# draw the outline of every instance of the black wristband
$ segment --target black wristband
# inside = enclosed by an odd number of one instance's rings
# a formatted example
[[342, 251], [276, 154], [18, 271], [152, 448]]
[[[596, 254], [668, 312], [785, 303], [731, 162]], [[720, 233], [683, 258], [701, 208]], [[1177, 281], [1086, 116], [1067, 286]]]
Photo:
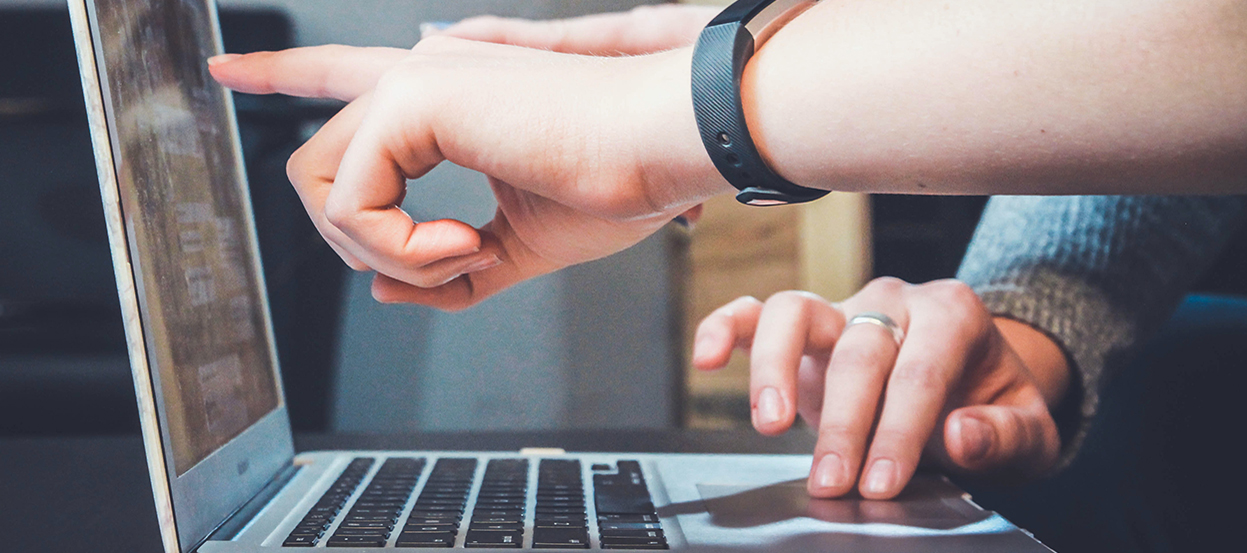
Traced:
[[695, 116], [703, 143], [713, 163], [726, 180], [740, 191], [735, 198], [742, 203], [758, 206], [808, 202], [826, 195], [828, 191], [803, 187], [781, 177], [766, 164], [757, 150], [746, 125], [740, 94], [740, 83], [745, 63], [754, 53], [755, 39], [766, 26], [808, 0], [739, 0], [715, 17], [700, 34], [692, 56], [692, 94]]

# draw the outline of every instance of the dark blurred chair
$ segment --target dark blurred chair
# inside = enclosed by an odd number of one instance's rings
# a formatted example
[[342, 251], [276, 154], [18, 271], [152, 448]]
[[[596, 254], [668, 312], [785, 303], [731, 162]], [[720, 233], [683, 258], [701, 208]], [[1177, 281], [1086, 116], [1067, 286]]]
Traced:
[[[137, 430], [137, 415], [68, 15], [64, 9], [7, 9], [0, 11], [0, 50], [10, 54], [0, 58], [0, 233], [0, 403], [0, 435], [120, 433]], [[284, 161], [299, 143], [307, 123], [328, 116], [333, 107], [300, 105], [286, 98], [240, 96], [236, 97], [249, 179], [292, 422], [298, 430], [314, 431], [326, 428], [328, 391], [344, 275], [344, 267], [312, 227], [285, 176]], [[241, 52], [290, 47], [292, 29], [284, 13], [273, 11], [225, 11], [220, 14], [226, 51]]]

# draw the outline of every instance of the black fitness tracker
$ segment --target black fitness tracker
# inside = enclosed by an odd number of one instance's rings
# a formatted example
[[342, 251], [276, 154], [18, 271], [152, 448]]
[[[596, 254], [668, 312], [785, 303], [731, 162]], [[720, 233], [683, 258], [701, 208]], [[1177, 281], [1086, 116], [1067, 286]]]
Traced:
[[775, 173], [762, 159], [747, 128], [740, 96], [740, 82], [746, 62], [754, 53], [755, 41], [768, 27], [800, 5], [808, 4], [810, 0], [739, 0], [715, 17], [700, 34], [692, 56], [692, 96], [695, 115], [703, 143], [715, 166], [727, 181], [740, 191], [735, 198], [742, 203], [757, 206], [792, 204], [811, 201], [826, 195], [828, 191], [809, 188], [792, 183]]

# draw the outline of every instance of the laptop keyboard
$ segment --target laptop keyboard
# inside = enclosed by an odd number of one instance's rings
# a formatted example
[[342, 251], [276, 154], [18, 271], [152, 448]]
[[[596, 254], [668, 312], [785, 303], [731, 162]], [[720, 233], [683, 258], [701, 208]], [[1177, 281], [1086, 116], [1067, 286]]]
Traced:
[[476, 459], [442, 459], [435, 463], [433, 470], [406, 521], [396, 543], [400, 547], [453, 547], [464, 509], [471, 490], [477, 465]]
[[[375, 464], [374, 458], [355, 458], [282, 543], [289, 547], [383, 547], [392, 542], [398, 548], [448, 548], [456, 545], [463, 530], [461, 545], [467, 548], [522, 548], [527, 544], [538, 549], [587, 549], [593, 546], [581, 462], [573, 459], [545, 459], [538, 461], [536, 494], [529, 489], [530, 460], [523, 458], [493, 459], [487, 462], [473, 506], [467, 508], [479, 462], [470, 458], [445, 458], [437, 460], [400, 527], [399, 523], [426, 465], [425, 458], [387, 458], [343, 517], [338, 516]], [[669, 549], [639, 462], [622, 460], [613, 465], [593, 464], [593, 499], [596, 518], [596, 544], [602, 549]], [[535, 495], [532, 514], [527, 512], [530, 495]], [[531, 539], [525, 539], [526, 528], [531, 528]]]

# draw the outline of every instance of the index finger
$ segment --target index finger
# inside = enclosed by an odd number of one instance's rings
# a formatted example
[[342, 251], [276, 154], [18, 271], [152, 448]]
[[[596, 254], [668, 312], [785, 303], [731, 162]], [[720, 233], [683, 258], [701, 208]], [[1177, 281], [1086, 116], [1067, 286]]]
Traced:
[[373, 88], [382, 75], [409, 54], [409, 50], [377, 47], [363, 48], [338, 45], [327, 45], [289, 49], [275, 52], [259, 52], [243, 55], [227, 55], [209, 59], [209, 69], [214, 78], [223, 85], [235, 91], [256, 94], [283, 94], [302, 97], [329, 98], [350, 102]]
[[978, 356], [983, 356], [988, 317], [974, 309], [977, 300], [969, 288], [959, 284], [931, 283], [923, 286], [930, 294], [915, 295], [910, 306], [910, 319], [905, 340], [901, 347], [886, 388], [884, 402], [862, 475], [860, 489], [863, 496], [872, 499], [889, 499], [899, 493], [915, 472], [927, 444], [940, 421], [950, 394], [954, 393], [962, 375]]

